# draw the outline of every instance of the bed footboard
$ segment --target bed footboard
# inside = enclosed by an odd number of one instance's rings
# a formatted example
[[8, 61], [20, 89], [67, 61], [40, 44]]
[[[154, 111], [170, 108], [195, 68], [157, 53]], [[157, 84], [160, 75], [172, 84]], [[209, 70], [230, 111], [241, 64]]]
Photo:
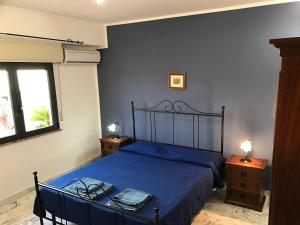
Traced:
[[[57, 188], [39, 182], [37, 172], [33, 172], [36, 195], [34, 213], [39, 217], [40, 221], [40, 225], [44, 225], [44, 219], [52, 222], [53, 225], [67, 225], [68, 223], [74, 221], [69, 221], [66, 204], [66, 196], [69, 196], [84, 202], [88, 205], [89, 213], [91, 206], [96, 206], [104, 209], [108, 209], [118, 217], [119, 217], [113, 225], [123, 225], [125, 217], [129, 217], [141, 222], [141, 224], [160, 225], [159, 207], [154, 207], [154, 218], [152, 219], [143, 216], [136, 213], [132, 212], [119, 208], [120, 209], [110, 207], [95, 201], [91, 200], [69, 193]], [[57, 222], [57, 216], [53, 214], [49, 217], [46, 212], [46, 210], [43, 205], [43, 202], [41, 196], [41, 189], [48, 190], [54, 192], [56, 192], [59, 197], [59, 203], [61, 212], [60, 215], [65, 215], [64, 218], [60, 218]], [[88, 213], [88, 219], [87, 224], [91, 224], [90, 221], [92, 221], [91, 215], [92, 214]]]

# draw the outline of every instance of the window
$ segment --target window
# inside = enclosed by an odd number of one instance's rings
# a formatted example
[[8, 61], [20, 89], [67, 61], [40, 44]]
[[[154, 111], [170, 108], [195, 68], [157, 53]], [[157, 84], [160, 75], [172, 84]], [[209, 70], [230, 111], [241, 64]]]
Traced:
[[10, 92], [10, 87], [9, 80], [8, 71], [3, 69], [0, 69], [0, 97], [1, 95], [0, 104], [0, 125], [1, 123], [0, 130], [0, 139], [15, 135], [16, 133], [14, 118], [13, 113], [12, 102]]
[[54, 76], [53, 73], [52, 64], [19, 63], [0, 63], [0, 144], [25, 138], [56, 130], [59, 128], [58, 121], [58, 114], [55, 90]]

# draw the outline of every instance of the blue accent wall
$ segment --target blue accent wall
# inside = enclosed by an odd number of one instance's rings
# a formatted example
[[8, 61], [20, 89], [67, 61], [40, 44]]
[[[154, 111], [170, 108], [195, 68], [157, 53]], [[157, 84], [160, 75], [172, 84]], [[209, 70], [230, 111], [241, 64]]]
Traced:
[[[300, 3], [290, 3], [277, 5], [176, 18], [108, 27], [109, 48], [101, 51], [103, 60], [99, 66], [99, 78], [101, 106], [101, 112], [103, 135], [107, 134], [107, 125], [116, 120], [121, 123], [121, 133], [132, 136], [132, 127], [130, 101], [135, 101], [136, 106], [149, 106], [162, 99], [183, 100], [203, 111], [219, 111], [222, 104], [226, 106], [225, 129], [225, 155], [236, 154], [241, 154], [239, 147], [242, 140], [249, 139], [253, 142], [254, 149], [252, 154], [257, 157], [269, 159], [271, 165], [275, 111], [275, 107], [280, 61], [279, 51], [268, 43], [269, 39], [274, 38], [300, 36]], [[183, 91], [172, 90], [168, 89], [168, 74], [170, 72], [187, 72], [187, 89]], [[210, 143], [205, 146], [213, 145], [216, 134], [209, 128], [210, 124], [206, 121], [202, 141]], [[190, 131], [182, 130], [182, 135], [177, 136], [188, 137]]]

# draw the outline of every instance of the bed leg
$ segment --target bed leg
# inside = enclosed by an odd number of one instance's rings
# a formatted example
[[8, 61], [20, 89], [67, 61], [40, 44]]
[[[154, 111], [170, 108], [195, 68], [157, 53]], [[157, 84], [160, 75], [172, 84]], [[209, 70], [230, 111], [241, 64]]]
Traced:
[[[37, 172], [35, 172], [37, 171], [33, 172], [34, 178], [35, 189], [37, 198], [40, 203], [39, 206], [40, 208], [41, 206], [40, 193], [39, 191], [38, 180]], [[39, 216], [40, 220], [40, 225], [44, 225], [43, 221], [43, 217], [41, 216]], [[41, 212], [41, 208], [39, 209]]]
[[224, 140], [224, 122], [225, 110], [225, 106], [222, 106], [222, 116], [221, 120], [222, 118], [221, 125], [221, 155], [223, 156]]
[[56, 219], [55, 215], [52, 214], [52, 224], [55, 225], [56, 225]]
[[136, 137], [135, 122], [135, 110], [134, 103], [135, 102], [131, 101], [132, 116], [133, 130], [133, 142], [136, 142]]
[[160, 211], [159, 207], [155, 207], [154, 209], [155, 213], [155, 225], [159, 225], [160, 224], [160, 220], [159, 211]]

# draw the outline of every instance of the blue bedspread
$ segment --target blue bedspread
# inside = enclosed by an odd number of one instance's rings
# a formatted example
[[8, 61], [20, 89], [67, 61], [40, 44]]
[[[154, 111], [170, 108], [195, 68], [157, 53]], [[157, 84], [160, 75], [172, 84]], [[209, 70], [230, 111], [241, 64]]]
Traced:
[[[158, 206], [160, 210], [161, 225], [186, 225], [191, 224], [192, 219], [200, 210], [210, 195], [214, 186], [223, 186], [217, 169], [224, 163], [224, 158], [219, 154], [185, 148], [159, 144], [148, 142], [137, 142], [137, 143], [124, 147], [120, 151], [61, 177], [48, 184], [55, 187], [62, 187], [74, 179], [84, 177], [88, 177], [113, 184], [115, 188], [110, 194], [112, 197], [127, 188], [131, 188], [154, 194], [152, 200], [143, 207], [138, 213], [149, 218], [154, 218], [154, 207]], [[41, 191], [41, 196], [45, 209], [59, 217], [67, 217], [69, 221], [82, 225], [88, 224], [97, 225], [116, 225], [117, 216], [109, 209], [103, 209], [93, 205], [90, 206], [83, 201], [69, 196], [65, 202], [66, 208], [66, 212], [62, 212], [58, 194], [45, 189]], [[136, 225], [145, 223], [126, 217], [124, 225]], [[104, 204], [110, 200], [106, 197], [103, 197], [98, 201]], [[90, 214], [91, 221], [87, 220]]]

